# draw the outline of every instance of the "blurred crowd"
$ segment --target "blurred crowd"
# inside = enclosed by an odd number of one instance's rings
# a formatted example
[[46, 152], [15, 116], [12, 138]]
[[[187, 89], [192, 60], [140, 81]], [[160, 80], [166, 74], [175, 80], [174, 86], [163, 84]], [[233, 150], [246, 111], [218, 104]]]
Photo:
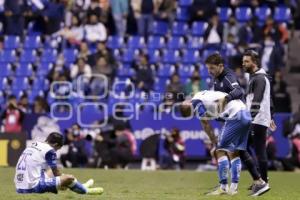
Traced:
[[[296, 0], [285, 1], [281, 0], [185, 0], [29, 0], [1, 0], [0, 5], [0, 53], [7, 51], [6, 40], [7, 36], [14, 36], [24, 42], [29, 35], [39, 39], [41, 45], [33, 50], [38, 58], [32, 62], [33, 75], [28, 77], [29, 87], [16, 93], [10, 88], [14, 82], [14, 77], [8, 76], [2, 82], [8, 85], [0, 94], [6, 106], [2, 106], [2, 132], [20, 132], [25, 113], [45, 114], [49, 112], [49, 104], [59, 101], [69, 101], [75, 106], [84, 101], [77, 97], [81, 95], [73, 91], [79, 91], [84, 95], [102, 95], [107, 88], [111, 91], [115, 82], [123, 81], [126, 85], [115, 88], [115, 92], [126, 95], [132, 91], [128, 82], [132, 83], [138, 96], [133, 102], [141, 103], [143, 94], [166, 93], [156, 104], [164, 103], [163, 110], [168, 110], [174, 103], [182, 101], [184, 97], [205, 89], [209, 89], [211, 85], [210, 79], [203, 64], [203, 59], [211, 52], [218, 51], [224, 56], [227, 66], [234, 70], [242, 87], [246, 89], [248, 78], [241, 68], [241, 57], [246, 48], [256, 48], [261, 54], [261, 65], [273, 78], [273, 96], [276, 112], [291, 112], [291, 100], [283, 74], [283, 70], [287, 64], [286, 57], [295, 57], [295, 51], [288, 51], [288, 46], [292, 45], [294, 35], [288, 33], [300, 28], [300, 2]], [[125, 167], [134, 157], [137, 150], [136, 144], [129, 123], [121, 123], [111, 117], [106, 127], [100, 130], [85, 131], [77, 123], [65, 131], [67, 151], [61, 158], [63, 165], [75, 167], [92, 166]], [[170, 136], [166, 136], [165, 144], [166, 154], [161, 160], [162, 168], [182, 168], [184, 164], [184, 144], [181, 140], [178, 129], [174, 129]], [[270, 9], [270, 13], [262, 20], [252, 14], [247, 21], [241, 21], [234, 13], [241, 7], [248, 7], [253, 14], [257, 8], [266, 6]], [[291, 9], [291, 18], [287, 21], [277, 21], [273, 16], [278, 5]], [[203, 32], [199, 35], [188, 32], [175, 33], [175, 24], [181, 24], [190, 31], [199, 22], [204, 22]], [[17, 69], [26, 48], [19, 47], [14, 49], [16, 60], [8, 61], [14, 73]], [[300, 133], [295, 116], [291, 132], [292, 132], [295, 155], [299, 155], [300, 151], [297, 139]], [[71, 83], [71, 88], [66, 84], [59, 84], [52, 88], [57, 96], [67, 96], [71, 94], [72, 98], [67, 100], [57, 100], [50, 95], [49, 88], [50, 84], [57, 81]], [[40, 75], [48, 89], [38, 90], [37, 96], [32, 95], [35, 80]], [[232, 10], [225, 22], [218, 9], [223, 7]], [[118, 101], [108, 94], [103, 101], [109, 104]], [[49, 61], [49, 67], [45, 72], [41, 70], [41, 66]], [[134, 38], [139, 38], [132, 51], [130, 45]], [[163, 22], [166, 26], [156, 32], [159, 22]], [[186, 51], [192, 51], [195, 62], [188, 57]], [[180, 38], [173, 48], [171, 42], [176, 37]], [[92, 77], [93, 74], [101, 74], [103, 77]], [[157, 46], [153, 46], [157, 37], [159, 39]], [[181, 16], [183, 9], [189, 14]], [[61, 107], [61, 111], [66, 111], [66, 107]], [[1, 62], [7, 62], [1, 58]], [[81, 84], [77, 84], [79, 79]]]

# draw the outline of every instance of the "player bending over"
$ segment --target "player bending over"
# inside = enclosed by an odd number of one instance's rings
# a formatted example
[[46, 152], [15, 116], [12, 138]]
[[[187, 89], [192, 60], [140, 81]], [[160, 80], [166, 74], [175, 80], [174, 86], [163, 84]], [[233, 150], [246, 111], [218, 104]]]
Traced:
[[[247, 146], [248, 130], [251, 123], [251, 114], [247, 111], [246, 106], [241, 100], [233, 100], [229, 102], [222, 108], [218, 106], [218, 101], [226, 96], [226, 93], [215, 91], [202, 91], [195, 94], [191, 100], [187, 100], [182, 103], [181, 110], [182, 115], [186, 117], [194, 113], [194, 114], [200, 118], [203, 128], [208, 135], [211, 141], [216, 147], [215, 155], [216, 155], [218, 162], [218, 174], [220, 186], [215, 190], [206, 195], [217, 195], [228, 194], [233, 195], [238, 192], [238, 185], [241, 169], [241, 161], [239, 155], [239, 150], [245, 150]], [[217, 140], [207, 118], [204, 117], [217, 118], [221, 118], [226, 121], [222, 131]], [[231, 184], [228, 188], [228, 175], [230, 168], [231, 165]]]
[[[88, 194], [99, 195], [103, 193], [103, 188], [99, 187], [95, 188], [90, 188], [93, 184], [94, 181], [91, 179], [87, 182], [85, 184], [81, 184], [73, 175], [66, 174], [62, 174], [57, 167], [56, 159], [57, 159], [56, 151], [62, 147], [63, 143], [63, 136], [56, 132], [52, 132], [47, 138], [45, 142], [33, 142], [31, 146], [27, 147], [23, 152], [18, 161], [16, 168], [16, 172], [14, 180], [16, 188], [17, 193], [47, 193], [45, 192], [57, 193], [59, 189], [64, 189], [68, 188], [73, 191], [79, 194]], [[51, 178], [46, 172], [50, 168], [53, 175]]]

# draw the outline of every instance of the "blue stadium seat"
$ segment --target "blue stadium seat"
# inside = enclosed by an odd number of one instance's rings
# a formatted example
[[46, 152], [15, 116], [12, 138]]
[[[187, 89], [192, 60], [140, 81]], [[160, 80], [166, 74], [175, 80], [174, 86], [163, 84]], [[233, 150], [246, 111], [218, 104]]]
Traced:
[[172, 35], [177, 36], [184, 36], [188, 33], [189, 29], [188, 24], [184, 22], [174, 22], [173, 24], [172, 31]]
[[200, 61], [200, 54], [198, 50], [194, 49], [188, 49], [190, 50], [185, 50], [183, 54], [183, 57], [182, 62], [187, 64], [191, 63], [189, 64], [193, 64], [196, 63]]
[[30, 88], [30, 86], [29, 81], [27, 77], [17, 77], [13, 80], [12, 89], [15, 90], [26, 90]]
[[166, 46], [164, 37], [158, 36], [150, 36], [148, 39], [148, 48], [159, 49], [165, 48], [165, 46]]
[[122, 57], [122, 54], [120, 50], [118, 49], [113, 49], [112, 54], [113, 52], [113, 55], [116, 60], [116, 61], [120, 61]]
[[32, 62], [30, 63], [36, 62], [37, 58], [37, 54], [35, 50], [27, 50], [23, 51], [20, 58], [20, 62], [25, 62], [27, 63]]
[[42, 54], [41, 57], [41, 62], [54, 62], [52, 63], [56, 62], [58, 54], [57, 50], [55, 49], [50, 48], [48, 49], [44, 49]]
[[8, 77], [13, 75], [13, 72], [11, 64], [7, 63], [0, 63], [0, 77]]
[[163, 21], [154, 21], [153, 24], [153, 30], [149, 30], [149, 32], [155, 35], [160, 35], [162, 36], [167, 34], [169, 29], [169, 26], [167, 22]]
[[150, 49], [148, 50], [149, 62], [150, 64], [160, 62], [161, 60], [161, 55], [159, 50], [157, 49]]
[[219, 51], [214, 50], [206, 50], [208, 49], [204, 50], [202, 55], [202, 59], [204, 62], [206, 58], [210, 55]]
[[144, 37], [138, 36], [130, 36], [128, 40], [127, 45], [128, 48], [139, 49], [145, 48], [145, 41]]
[[16, 60], [16, 54], [15, 50], [11, 50], [7, 49], [0, 53], [0, 62], [15, 62]]
[[33, 68], [32, 64], [28, 63], [20, 63], [16, 70], [16, 76], [22, 76], [26, 77], [26, 76], [28, 77], [33, 75]]
[[279, 6], [281, 7], [276, 7], [275, 9], [274, 16], [274, 20], [278, 22], [289, 22], [291, 20], [292, 16], [291, 17], [291, 12], [290, 8], [283, 6]]
[[227, 22], [229, 18], [232, 14], [232, 9], [229, 7], [220, 7], [218, 8], [217, 9], [217, 13], [218, 11], [219, 18], [221, 22]]
[[0, 90], [5, 90], [9, 88], [8, 79], [5, 77], [0, 77]]
[[191, 77], [191, 76], [195, 69], [194, 65], [181, 65], [180, 67], [179, 65], [179, 70], [178, 72], [180, 77]]
[[48, 75], [50, 71], [53, 67], [54, 66], [53, 63], [49, 62], [41, 62], [39, 65], [38, 69], [37, 70], [37, 75], [40, 76], [44, 77], [44, 76]]
[[182, 7], [187, 7], [192, 5], [193, 1], [194, 0], [179, 0], [178, 3], [179, 6]]
[[20, 38], [19, 36], [7, 35], [9, 36], [5, 36], [4, 39], [4, 48], [7, 49], [14, 49], [19, 48], [21, 43], [20, 42]]
[[185, 47], [185, 42], [183, 37], [179, 37], [175, 36], [171, 38], [170, 38], [167, 44], [167, 47], [170, 49], [181, 49]]
[[35, 49], [40, 48], [42, 47], [41, 38], [40, 36], [36, 36], [32, 35], [33, 36], [26, 36], [24, 43], [24, 48], [29, 49]]
[[195, 36], [203, 36], [208, 26], [208, 23], [201, 21], [195, 21], [197, 22], [193, 22], [192, 27], [192, 35]]
[[162, 93], [164, 93], [166, 88], [166, 86], [170, 81], [168, 77], [160, 77], [162, 78], [157, 78], [155, 79], [153, 88], [155, 92]]
[[39, 97], [44, 97], [45, 95], [45, 94], [43, 90], [38, 90], [32, 89], [34, 90], [30, 90], [28, 93], [27, 91], [29, 103], [32, 104], [34, 101], [36, 97], [41, 96]]
[[133, 62], [135, 58], [138, 54], [139, 51], [136, 49], [127, 49], [124, 53], [123, 51], [122, 60], [124, 63], [129, 63]]
[[76, 49], [65, 49], [63, 50], [63, 54], [65, 61], [66, 62], [73, 63], [75, 62], [77, 58], [78, 50]]
[[164, 52], [163, 58], [163, 62], [166, 63], [174, 64], [180, 61], [181, 59], [180, 52], [177, 50], [168, 50]]
[[250, 20], [252, 16], [251, 8], [249, 7], [238, 7], [237, 9], [236, 7], [235, 16], [238, 22], [245, 22]]
[[32, 86], [33, 90], [42, 90], [44, 91], [49, 90], [50, 86], [49, 80], [42, 77], [41, 77], [34, 79]]
[[125, 68], [121, 66], [119, 66], [117, 70], [117, 76], [122, 77], [131, 77], [135, 75], [135, 70], [131, 68], [126, 68], [125, 66]]
[[203, 37], [190, 37], [188, 38], [187, 47], [189, 49], [198, 49], [198, 50], [203, 48], [204, 42]]
[[2, 111], [3, 107], [1, 106], [5, 105], [5, 101], [6, 101], [4, 94], [1, 90], [0, 92], [0, 108]]
[[257, 7], [255, 10], [255, 15], [258, 19], [259, 21], [264, 23], [268, 16], [271, 15], [271, 9], [269, 7], [263, 6], [265, 7]]
[[116, 49], [123, 48], [124, 46], [124, 38], [119, 36], [109, 36], [107, 42], [107, 46], [112, 49]]
[[190, 15], [189, 8], [185, 7], [178, 7], [176, 11], [176, 20], [179, 21], [188, 21], [190, 19]]
[[158, 75], [160, 77], [170, 77], [175, 71], [175, 67], [174, 65], [162, 64], [158, 66], [157, 76]]
[[17, 89], [12, 89], [10, 92], [10, 94], [15, 95], [17, 99], [20, 99], [21, 96], [24, 95], [25, 91], [24, 93], [24, 90], [16, 88]]

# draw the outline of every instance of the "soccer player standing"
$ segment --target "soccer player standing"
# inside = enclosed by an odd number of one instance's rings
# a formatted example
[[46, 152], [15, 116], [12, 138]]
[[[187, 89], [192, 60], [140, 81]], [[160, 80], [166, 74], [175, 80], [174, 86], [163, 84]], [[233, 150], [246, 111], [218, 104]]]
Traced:
[[[14, 178], [17, 193], [44, 193], [46, 192], [57, 193], [59, 188], [60, 189], [68, 188], [73, 191], [80, 194], [103, 194], [103, 188], [89, 188], [93, 184], [93, 180], [89, 180], [86, 184], [81, 184], [73, 175], [63, 174], [60, 171], [57, 167], [56, 160], [56, 151], [62, 147], [63, 143], [63, 137], [60, 133], [54, 132], [47, 137], [46, 142], [33, 142], [30, 146], [25, 149], [19, 159], [16, 168], [15, 180]], [[50, 177], [47, 172], [48, 169], [51, 169], [54, 177]]]
[[[241, 88], [233, 71], [229, 69], [224, 67], [224, 61], [219, 53], [215, 53], [207, 57], [205, 63], [208, 69], [209, 74], [214, 78], [213, 90], [227, 93], [227, 95], [219, 101], [219, 106], [222, 108], [227, 103], [233, 100], [239, 99], [244, 101], [244, 93], [242, 88]], [[255, 163], [248, 151], [240, 151], [240, 157], [243, 162], [246, 166], [254, 182], [254, 186], [256, 184], [255, 191], [251, 194], [255, 196], [260, 195], [269, 190], [269, 186], [262, 180], [261, 176], [258, 171]]]
[[[271, 117], [272, 104], [271, 99], [271, 88], [267, 73], [259, 65], [260, 61], [258, 53], [252, 50], [249, 50], [244, 53], [243, 58], [243, 67], [246, 72], [250, 74], [250, 79], [247, 91], [246, 97], [246, 101], [247, 107], [250, 111], [252, 118], [253, 118], [250, 130], [250, 136], [248, 145], [252, 146], [255, 152], [258, 163], [260, 173], [263, 180], [268, 184], [268, 162], [266, 148], [266, 144], [267, 130], [270, 126], [271, 130], [277, 127]], [[256, 190], [257, 185], [253, 185], [252, 191]]]

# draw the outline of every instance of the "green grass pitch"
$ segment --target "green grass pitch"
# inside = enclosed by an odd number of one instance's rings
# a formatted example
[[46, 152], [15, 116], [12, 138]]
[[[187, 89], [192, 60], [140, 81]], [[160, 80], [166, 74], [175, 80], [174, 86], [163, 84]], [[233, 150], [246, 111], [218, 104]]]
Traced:
[[251, 182], [250, 178], [247, 172], [243, 172], [239, 189], [239, 194], [235, 196], [228, 196], [210, 197], [202, 195], [209, 189], [217, 184], [217, 176], [215, 172], [175, 171], [164, 171], [146, 172], [134, 170], [112, 170], [90, 169], [65, 169], [63, 173], [69, 173], [75, 175], [80, 181], [85, 181], [89, 178], [94, 178], [95, 182], [95, 186], [100, 186], [104, 188], [105, 192], [100, 196], [89, 196], [75, 194], [70, 191], [61, 191], [58, 195], [52, 194], [33, 194], [20, 195], [16, 194], [13, 181], [14, 172], [14, 168], [0, 168], [0, 200], [12, 200], [16, 199], [25, 200], [54, 200], [77, 199], [133, 200], [186, 200], [231, 199], [244, 200], [248, 199], [271, 200], [300, 200], [300, 173], [275, 172], [270, 173], [271, 187], [272, 189], [266, 194], [257, 198], [247, 197], [248, 192], [246, 189]]

